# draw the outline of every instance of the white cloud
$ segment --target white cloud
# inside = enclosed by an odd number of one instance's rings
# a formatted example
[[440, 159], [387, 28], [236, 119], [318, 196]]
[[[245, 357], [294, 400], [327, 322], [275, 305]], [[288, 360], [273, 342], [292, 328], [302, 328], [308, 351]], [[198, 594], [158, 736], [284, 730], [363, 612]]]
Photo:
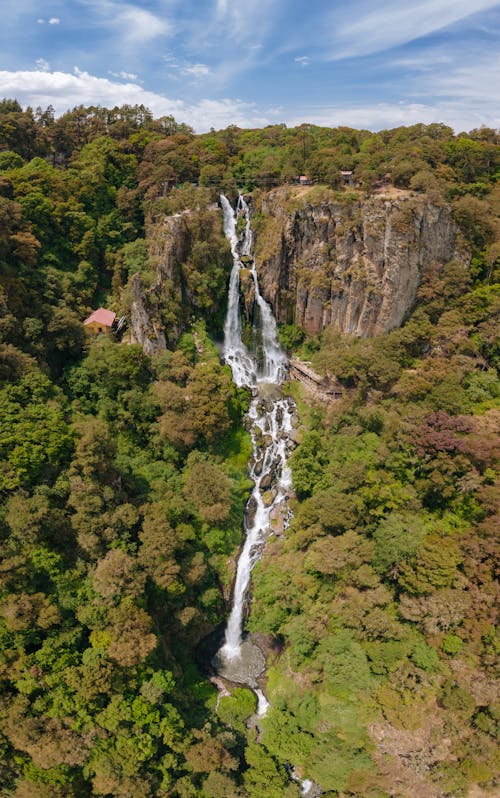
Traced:
[[35, 71], [0, 71], [0, 96], [16, 97], [23, 106], [46, 106], [51, 104], [58, 114], [78, 105], [101, 105], [107, 107], [125, 104], [143, 104], [151, 109], [155, 116], [172, 114], [177, 120], [190, 124], [199, 132], [207, 131], [210, 127], [223, 128], [233, 124], [243, 127], [252, 127], [270, 124], [275, 120], [271, 113], [263, 111], [253, 104], [229, 98], [219, 100], [203, 99], [196, 103], [189, 104], [182, 100], [169, 98], [147, 90], [134, 83], [118, 83], [108, 79], [94, 76], [75, 67], [74, 73]]
[[42, 18], [39, 18], [36, 20], [38, 24], [44, 24], [45, 22], [46, 21]]
[[336, 60], [341, 58], [366, 55], [395, 47], [445, 28], [473, 14], [493, 8], [498, 5], [498, 0], [416, 0], [409, 5], [396, 0], [383, 0], [377, 3], [375, 9], [369, 0], [349, 4], [333, 11], [330, 18], [331, 30], [331, 59]]
[[130, 5], [121, 5], [116, 7], [117, 14], [116, 21], [121, 27], [129, 44], [139, 44], [146, 43], [159, 36], [171, 32], [171, 26], [166, 20], [161, 18], [146, 10]]
[[120, 71], [116, 72], [109, 70], [108, 74], [112, 75], [111, 76], [125, 80], [136, 81], [139, 79], [137, 74], [125, 71]]
[[300, 56], [294, 58], [294, 61], [299, 64], [303, 67], [307, 67], [310, 63], [310, 58], [307, 56]]
[[399, 69], [411, 70], [425, 73], [428, 72], [434, 72], [446, 65], [452, 64], [454, 59], [450, 54], [446, 54], [441, 48], [439, 51], [432, 51], [426, 50], [418, 54], [410, 56], [400, 57], [390, 62], [390, 68]]
[[203, 63], [193, 63], [183, 59], [179, 59], [172, 53], [168, 53], [163, 56], [163, 59], [167, 66], [167, 70], [175, 70], [175, 77], [180, 76], [187, 77], [196, 80], [207, 77], [212, 75], [212, 71], [209, 66]]
[[471, 108], [468, 103], [453, 102], [449, 101], [432, 103], [403, 101], [398, 103], [385, 103], [361, 104], [354, 106], [337, 106], [309, 107], [300, 112], [295, 112], [286, 119], [288, 125], [296, 125], [307, 123], [333, 127], [341, 125], [370, 130], [378, 130], [421, 123], [428, 124], [436, 122], [445, 123], [457, 131], [468, 130], [484, 125], [497, 128], [500, 124], [500, 115], [493, 104], [487, 109], [479, 105]]
[[60, 19], [56, 17], [53, 17], [48, 20], [48, 24], [52, 25], [56, 25], [60, 24]]
[[[175, 118], [191, 125], [199, 132], [235, 124], [242, 127], [255, 127], [281, 122], [293, 125], [308, 122], [326, 126], [346, 125], [374, 130], [418, 123], [444, 122], [457, 130], [467, 130], [483, 125], [500, 127], [500, 116], [496, 100], [500, 78], [500, 58], [472, 53], [467, 61], [462, 55], [437, 48], [427, 53], [428, 61], [436, 64], [437, 69], [429, 73], [422, 71], [422, 65], [417, 55], [408, 61], [407, 67], [414, 70], [414, 76], [405, 85], [400, 102], [362, 102], [336, 105], [275, 107], [260, 107], [256, 104], [231, 98], [214, 100], [207, 98], [191, 103], [147, 90], [136, 82], [138, 78], [126, 70], [109, 73], [118, 80], [95, 76], [75, 68], [74, 74], [50, 70], [45, 58], [37, 61], [38, 70], [0, 72], [0, 96], [16, 97], [22, 105], [41, 106], [53, 105], [59, 114], [79, 104], [111, 107], [124, 104], [143, 104], [150, 108], [155, 116], [172, 114]], [[172, 54], [164, 57], [171, 71], [194, 70], [192, 77], [206, 77], [205, 65], [176, 62]], [[446, 59], [446, 69], [439, 69], [439, 58]]]
[[442, 122], [449, 125], [457, 131], [468, 130], [484, 125], [495, 128], [500, 126], [500, 110], [497, 103], [498, 87], [500, 83], [500, 57], [476, 52], [463, 53], [436, 47], [425, 52], [391, 62], [392, 67], [404, 66], [415, 73], [405, 80], [401, 101], [364, 103], [334, 106], [320, 106], [305, 108], [286, 119], [287, 123], [296, 124], [307, 122], [330, 126], [344, 125], [375, 130], [419, 123]]
[[206, 65], [201, 63], [195, 63], [197, 64], [192, 64], [181, 69], [181, 74], [190, 77], [197, 79], [202, 78], [208, 76], [211, 72], [210, 68]]
[[43, 58], [38, 58], [35, 63], [40, 70], [45, 71], [49, 71], [50, 69], [50, 65], [48, 61]]

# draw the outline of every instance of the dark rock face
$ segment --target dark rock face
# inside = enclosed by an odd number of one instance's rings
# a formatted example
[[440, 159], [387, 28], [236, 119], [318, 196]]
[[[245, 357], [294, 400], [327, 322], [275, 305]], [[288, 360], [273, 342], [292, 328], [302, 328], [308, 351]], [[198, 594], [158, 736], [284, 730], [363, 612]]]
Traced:
[[[130, 321], [131, 342], [142, 344], [145, 353], [151, 355], [166, 348], [167, 340], [165, 325], [162, 319], [162, 312], [167, 305], [181, 308], [184, 301], [182, 271], [181, 265], [188, 255], [190, 244], [189, 231], [184, 216], [179, 214], [165, 218], [162, 223], [149, 226], [147, 233], [148, 246], [150, 259], [156, 266], [156, 279], [150, 287], [145, 286], [139, 274], [133, 275], [130, 282], [131, 294]], [[175, 340], [180, 333], [180, 314], [177, 314], [177, 321], [172, 321], [169, 325], [169, 340]]]
[[[270, 192], [263, 197], [260, 209], [264, 220], [256, 234], [256, 260], [262, 294], [271, 304], [278, 323], [295, 323], [313, 335], [330, 325], [342, 332], [367, 337], [377, 335], [400, 325], [413, 305], [422, 275], [428, 270], [439, 267], [454, 258], [467, 262], [469, 253], [461, 251], [450, 207], [431, 203], [425, 197], [401, 193], [391, 198], [380, 195], [344, 201], [325, 199], [291, 210], [286, 186]], [[188, 210], [148, 226], [147, 236], [150, 258], [156, 272], [153, 284], [147, 287], [139, 274], [131, 278], [130, 334], [132, 342], [141, 344], [147, 354], [154, 354], [176, 340], [183, 329], [183, 319], [189, 312], [190, 301], [186, 291], [182, 265], [190, 255], [191, 239]], [[242, 269], [240, 279], [243, 317], [251, 321], [255, 308], [254, 282], [247, 269]]]
[[[283, 189], [276, 189], [263, 198], [261, 211], [266, 221], [256, 241], [256, 258], [263, 295], [272, 304], [275, 315], [280, 323], [295, 323], [312, 335], [331, 325], [342, 332], [367, 337], [382, 333], [400, 325], [413, 304], [422, 274], [457, 257], [457, 232], [448, 206], [432, 204], [423, 197], [407, 195], [389, 199], [379, 196], [347, 202], [323, 201], [316, 205], [307, 204], [299, 210], [287, 211]], [[266, 229], [267, 224], [272, 231], [270, 237]]]
[[157, 310], [154, 306], [152, 293], [146, 289], [139, 274], [134, 274], [131, 279], [130, 284], [132, 299], [130, 309], [130, 319], [129, 323], [131, 336], [131, 342], [141, 344], [145, 354], [151, 355], [166, 348], [166, 339]]

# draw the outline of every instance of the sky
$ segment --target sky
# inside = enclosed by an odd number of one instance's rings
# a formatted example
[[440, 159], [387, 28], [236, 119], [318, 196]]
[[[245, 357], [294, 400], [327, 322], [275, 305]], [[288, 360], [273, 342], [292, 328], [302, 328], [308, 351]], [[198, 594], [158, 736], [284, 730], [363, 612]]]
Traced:
[[444, 122], [459, 132], [481, 126], [500, 127], [500, 3], [487, 0], [230, 0], [145, 0], [136, 3], [117, 0], [2, 0], [2, 21], [0, 33], [0, 97], [16, 98], [24, 106], [53, 106], [58, 115], [79, 104], [109, 106], [144, 103], [156, 116], [170, 115], [202, 132], [235, 124], [241, 127], [259, 127], [276, 123], [342, 125], [375, 130], [416, 123]]

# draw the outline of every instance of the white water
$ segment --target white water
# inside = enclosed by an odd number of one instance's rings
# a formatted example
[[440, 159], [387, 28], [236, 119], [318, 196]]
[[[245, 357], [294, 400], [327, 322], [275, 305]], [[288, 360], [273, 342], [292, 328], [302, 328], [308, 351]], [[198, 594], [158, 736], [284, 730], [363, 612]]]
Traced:
[[[220, 195], [224, 218], [224, 231], [230, 243], [233, 257], [233, 267], [231, 272], [228, 296], [228, 305], [224, 329], [224, 358], [231, 367], [234, 381], [239, 386], [252, 387], [262, 382], [281, 384], [287, 375], [288, 361], [278, 341], [276, 323], [270, 307], [261, 295], [255, 265], [252, 260], [250, 270], [254, 283], [256, 300], [260, 315], [260, 326], [259, 331], [262, 337], [262, 363], [257, 363], [256, 358], [250, 354], [242, 341], [241, 320], [239, 306], [240, 299], [239, 286], [239, 272], [244, 266], [240, 258], [251, 258], [252, 235], [248, 205], [240, 193], [235, 213], [225, 195]], [[245, 230], [241, 245], [235, 228], [239, 217], [245, 218]]]
[[[287, 434], [292, 430], [292, 415], [287, 399], [273, 400], [271, 409], [268, 400], [261, 401], [257, 395], [252, 402], [247, 416], [252, 423], [251, 433], [253, 445], [254, 462], [258, 456], [257, 440], [261, 433], [270, 437], [270, 442], [265, 451], [263, 462], [255, 461], [250, 470], [250, 476], [255, 482], [250, 501], [256, 508], [251, 524], [245, 524], [246, 536], [244, 546], [239, 558], [234, 591], [233, 604], [226, 631], [226, 642], [221, 652], [231, 659], [239, 656], [242, 639], [242, 624], [245, 599], [249, 584], [251, 572], [255, 564], [260, 558], [270, 525], [270, 514], [272, 509], [285, 499], [291, 486], [290, 472], [286, 465]], [[276, 495], [271, 504], [266, 506], [263, 495], [266, 491], [261, 488], [261, 482], [275, 469], [277, 474]], [[260, 475], [256, 474], [256, 466], [260, 471], [260, 464], [262, 468]]]
[[[270, 528], [270, 516], [273, 509], [286, 500], [291, 484], [290, 471], [286, 463], [291, 441], [293, 403], [289, 399], [260, 397], [258, 390], [265, 384], [279, 386], [287, 376], [288, 360], [278, 341], [276, 323], [270, 307], [261, 296], [256, 269], [251, 257], [252, 235], [248, 205], [240, 194], [235, 213], [226, 197], [222, 195], [221, 200], [224, 216], [224, 231], [230, 243], [234, 261], [230, 279], [227, 314], [224, 329], [224, 357], [231, 367], [235, 384], [252, 388], [256, 391], [247, 416], [250, 428], [253, 446], [252, 466], [249, 473], [255, 484], [248, 505], [256, 510], [245, 524], [246, 539], [238, 562], [232, 610], [227, 625], [225, 643], [221, 650], [221, 655], [227, 659], [237, 659], [241, 652], [243, 619], [246, 599], [252, 569], [259, 559]], [[255, 287], [255, 300], [258, 305], [262, 353], [258, 363], [256, 355], [252, 355], [242, 342], [239, 302], [239, 270], [250, 265]], [[236, 227], [239, 216], [245, 218], [245, 228], [242, 242], [238, 238]], [[270, 475], [274, 494], [271, 504], [264, 495], [269, 489]], [[268, 443], [263, 449], [261, 441], [263, 435]], [[264, 712], [267, 707], [259, 700]], [[242, 263], [243, 256], [249, 259]]]
[[[248, 205], [240, 193], [235, 213], [225, 195], [220, 195], [224, 218], [224, 231], [230, 243], [233, 256], [233, 266], [230, 278], [227, 313], [224, 328], [224, 358], [231, 367], [234, 381], [237, 385], [251, 387], [255, 394], [247, 415], [253, 446], [250, 473], [254, 486], [247, 508], [252, 507], [251, 521], [245, 521], [245, 542], [239, 558], [234, 589], [233, 604], [226, 629], [225, 642], [219, 653], [225, 663], [238, 661], [242, 654], [243, 628], [246, 595], [249, 587], [252, 569], [261, 556], [264, 544], [270, 529], [270, 519], [273, 509], [281, 505], [286, 528], [291, 514], [287, 507], [288, 494], [292, 486], [291, 473], [286, 461], [292, 445], [291, 437], [294, 406], [293, 400], [274, 395], [266, 386], [278, 386], [287, 378], [288, 360], [279, 343], [276, 324], [271, 308], [261, 295], [255, 265], [251, 256], [252, 235]], [[240, 310], [239, 273], [242, 267], [250, 268], [254, 283], [255, 297], [259, 312], [259, 324], [262, 352], [258, 359], [243, 345]], [[264, 717], [270, 705], [262, 690], [254, 686], [254, 691], [257, 697], [257, 716]], [[300, 783], [301, 795], [308, 796], [314, 785], [312, 781], [291, 776]], [[245, 219], [244, 235], [240, 242], [237, 233], [237, 223], [239, 216]], [[266, 501], [270, 480], [273, 491], [272, 502]]]
[[260, 689], [257, 689], [254, 691], [257, 697], [257, 716], [261, 717], [265, 716], [270, 705], [266, 698], [264, 694]]

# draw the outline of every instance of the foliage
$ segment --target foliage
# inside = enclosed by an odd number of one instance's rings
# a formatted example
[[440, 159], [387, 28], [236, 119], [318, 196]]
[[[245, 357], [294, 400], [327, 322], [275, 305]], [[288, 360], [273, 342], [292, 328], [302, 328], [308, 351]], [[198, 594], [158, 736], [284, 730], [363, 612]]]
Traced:
[[[306, 125], [245, 131], [233, 126], [199, 136], [170, 116], [155, 120], [144, 106], [78, 107], [56, 119], [52, 109], [23, 110], [14, 99], [0, 101], [0, 532], [3, 556], [0, 571], [0, 778], [5, 796], [153, 798], [293, 798], [301, 789], [289, 778], [290, 765], [332, 794], [364, 798], [413, 795], [415, 770], [429, 794], [456, 795], [493, 790], [498, 712], [490, 686], [499, 648], [494, 626], [498, 442], [498, 259], [498, 134], [485, 128], [457, 135], [440, 123], [377, 132]], [[284, 538], [271, 539], [255, 572], [249, 629], [269, 636], [272, 652], [266, 693], [272, 705], [257, 734], [246, 724], [255, 711], [254, 693], [239, 687], [215, 707], [215, 691], [198, 669], [200, 643], [224, 618], [249, 486], [246, 469], [251, 444], [240, 423], [250, 397], [235, 386], [210, 337], [220, 340], [231, 257], [215, 202], [221, 189], [234, 198], [238, 188], [263, 190], [303, 174], [316, 181], [307, 197], [319, 203], [333, 199], [353, 208], [363, 192], [394, 185], [407, 192], [424, 192], [433, 203], [451, 202], [463, 245], [472, 254], [470, 271], [456, 261], [423, 276], [414, 313], [401, 329], [368, 341], [327, 331], [312, 341], [293, 323], [280, 328], [283, 345], [292, 353], [300, 346], [320, 373], [333, 373], [344, 387], [344, 398], [326, 407], [308, 408], [291, 463], [296, 494], [293, 519]], [[108, 336], [85, 340], [82, 319], [99, 304], [127, 313], [139, 280], [154, 324], [165, 331], [168, 350], [147, 357], [140, 346]], [[340, 170], [353, 171], [353, 185], [343, 188]], [[290, 208], [305, 201], [298, 190], [290, 190]], [[163, 293], [156, 290], [159, 269], [165, 279]]]

